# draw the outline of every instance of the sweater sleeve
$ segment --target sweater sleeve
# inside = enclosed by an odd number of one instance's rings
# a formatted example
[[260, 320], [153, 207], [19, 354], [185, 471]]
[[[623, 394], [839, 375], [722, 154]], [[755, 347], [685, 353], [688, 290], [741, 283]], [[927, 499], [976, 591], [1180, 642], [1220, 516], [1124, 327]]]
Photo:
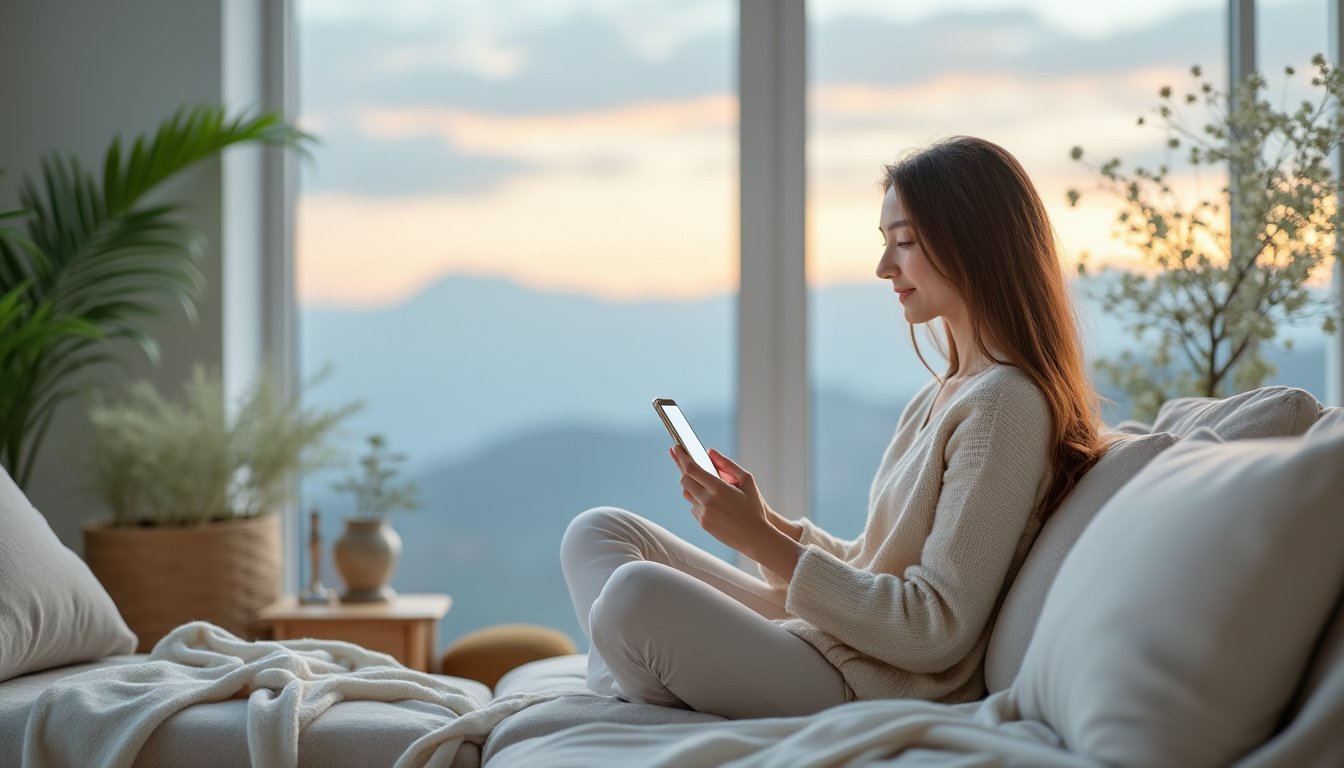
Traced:
[[[848, 541], [835, 536], [816, 525], [808, 517], [795, 520], [803, 528], [799, 541], [804, 547], [814, 546], [843, 561], [850, 561], [861, 549], [864, 542], [864, 533], [856, 539]], [[925, 384], [906, 406], [899, 418], [896, 430], [897, 436], [910, 420], [923, 417], [937, 393], [939, 383], [936, 379]], [[759, 571], [763, 579], [773, 587], [783, 589], [790, 583], [761, 565]], [[888, 445], [886, 459], [891, 456], [900, 448], [894, 437], [892, 445]]]
[[1042, 395], [1032, 386], [1019, 397], [996, 397], [970, 404], [966, 414], [946, 438], [944, 468], [930, 532], [921, 549], [920, 561], [898, 574], [886, 572], [880, 559], [868, 571], [853, 567], [820, 545], [809, 545], [801, 556], [787, 593], [786, 610], [866, 656], [915, 672], [932, 674], [950, 668], [969, 653], [987, 624], [1010, 567], [1015, 548], [1038, 502], [1039, 488], [1047, 470], [1050, 417]]
[[[852, 541], [846, 541], [824, 530], [807, 518], [801, 518], [793, 521], [801, 525], [802, 530], [799, 541], [804, 547], [815, 547], [843, 561], [849, 561], [862, 545], [862, 536]], [[759, 566], [759, 571], [763, 579], [772, 587], [783, 588], [790, 583], [763, 566]]]

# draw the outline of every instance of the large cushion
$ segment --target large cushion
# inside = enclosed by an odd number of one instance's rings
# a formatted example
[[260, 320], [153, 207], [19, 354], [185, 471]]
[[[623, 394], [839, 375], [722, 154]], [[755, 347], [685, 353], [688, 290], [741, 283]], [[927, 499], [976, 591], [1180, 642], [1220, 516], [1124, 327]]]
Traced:
[[133, 651], [137, 638], [126, 625], [106, 591], [76, 554], [64, 546], [10, 477], [0, 468], [0, 561], [0, 681], [41, 670]]
[[483, 759], [487, 764], [494, 755], [514, 744], [589, 723], [610, 723], [645, 726], [681, 723], [704, 723], [720, 721], [721, 717], [689, 710], [621, 700], [615, 697], [595, 695], [588, 687], [586, 681], [587, 655], [564, 655], [538, 660], [519, 666], [502, 677], [495, 688], [496, 699], [528, 692], [555, 694], [557, 698], [527, 708], [507, 718], [493, 729], [482, 750]]
[[1037, 630], [1012, 689], [1024, 717], [1045, 722], [1060, 735], [1069, 749], [1114, 766], [1227, 766], [1268, 737], [1289, 700], [1344, 581], [1344, 559], [1338, 555], [1344, 532], [1340, 501], [1344, 496], [1344, 432], [1324, 431], [1302, 438], [1222, 442], [1212, 430], [1199, 429], [1159, 455], [1104, 506], [1068, 555], [1048, 596]]
[[1162, 405], [1151, 428], [1150, 432], [1169, 432], [1185, 436], [1200, 427], [1208, 427], [1226, 440], [1268, 437], [1285, 437], [1301, 435], [1318, 419], [1323, 407], [1307, 390], [1283, 386], [1268, 386], [1224, 398], [1185, 397], [1169, 400]]
[[[1312, 660], [1282, 721], [1287, 727], [1238, 764], [1238, 768], [1283, 768], [1310, 765], [1344, 766], [1344, 738], [1340, 738], [1340, 723], [1344, 723], [1344, 584], [1342, 586], [1330, 623], [1319, 639]], [[1309, 439], [1330, 430], [1344, 436], [1344, 406], [1326, 409], [1307, 433]], [[1344, 559], [1344, 540], [1337, 545], [1336, 557]]]
[[571, 654], [540, 659], [520, 665], [502, 676], [494, 687], [495, 698], [526, 693], [571, 694], [593, 694], [586, 681], [587, 667], [587, 654]]
[[[1237, 768], [1295, 768], [1299, 766], [1344, 766], [1344, 741], [1340, 732], [1340, 724], [1344, 722], [1344, 600], [1337, 606], [1332, 622], [1324, 633], [1297, 695], [1286, 714], [1286, 728], [1238, 764]], [[1339, 557], [1344, 557], [1344, 546], [1341, 546]]]
[[1169, 432], [1138, 436], [1115, 436], [1116, 440], [1105, 455], [1085, 474], [1043, 526], [1005, 598], [995, 622], [986, 652], [985, 677], [988, 690], [992, 693], [1009, 688], [1019, 670], [1049, 591], [1059, 569], [1071, 548], [1100, 509], [1120, 488], [1162, 451], [1174, 443], [1178, 438]]

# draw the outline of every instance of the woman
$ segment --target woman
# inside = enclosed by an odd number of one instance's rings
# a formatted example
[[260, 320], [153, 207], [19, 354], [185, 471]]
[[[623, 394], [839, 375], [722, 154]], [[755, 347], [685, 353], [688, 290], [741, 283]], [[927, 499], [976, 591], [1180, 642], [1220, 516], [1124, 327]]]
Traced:
[[672, 450], [692, 512], [707, 533], [762, 565], [762, 578], [743, 572], [632, 513], [612, 508], [589, 509], [570, 524], [562, 546], [562, 565], [580, 621], [591, 640], [588, 684], [600, 693], [738, 718], [807, 714], [854, 699], [904, 697], [957, 703], [984, 696], [983, 660], [993, 617], [1041, 523], [1103, 452], [1096, 393], [1088, 380], [1051, 226], [1039, 197], [1021, 166], [1007, 151], [982, 139], [955, 136], [886, 168], [879, 226], [885, 244], [875, 273], [891, 283], [912, 328], [942, 318], [949, 366], [906, 405], [871, 488], [867, 524], [859, 539], [844, 542], [805, 520], [790, 521], [767, 505], [750, 473], [717, 452], [711, 452], [719, 477], [701, 469], [680, 447]]

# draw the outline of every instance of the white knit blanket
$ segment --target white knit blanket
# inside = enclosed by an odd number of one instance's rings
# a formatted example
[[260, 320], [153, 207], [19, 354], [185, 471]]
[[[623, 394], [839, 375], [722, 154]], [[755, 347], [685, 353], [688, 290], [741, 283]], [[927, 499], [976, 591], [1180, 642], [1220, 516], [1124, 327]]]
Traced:
[[297, 767], [299, 732], [334, 704], [346, 700], [425, 702], [442, 708], [446, 724], [412, 743], [396, 763], [396, 768], [443, 768], [476, 765], [485, 736], [505, 717], [550, 696], [521, 695], [499, 699], [482, 708], [456, 686], [432, 676], [407, 669], [391, 657], [344, 642], [313, 640], [249, 643], [210, 623], [192, 622], [174, 630], [157, 644], [146, 663], [95, 669], [54, 682], [35, 702], [28, 720], [24, 746], [24, 768], [41, 768], [86, 765], [129, 768], [155, 729], [174, 714], [195, 704], [247, 696], [247, 738], [252, 766]]

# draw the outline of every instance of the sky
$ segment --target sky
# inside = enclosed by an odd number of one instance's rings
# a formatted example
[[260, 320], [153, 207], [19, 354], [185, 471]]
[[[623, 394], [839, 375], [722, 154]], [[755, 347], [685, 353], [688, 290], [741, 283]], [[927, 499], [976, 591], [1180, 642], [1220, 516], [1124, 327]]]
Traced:
[[[299, 0], [300, 123], [323, 140], [301, 178], [296, 250], [300, 301], [311, 306], [373, 306], [399, 303], [446, 274], [504, 276], [530, 287], [624, 300], [701, 296], [734, 291], [737, 278], [737, 103], [735, 89], [736, 4], [727, 0], [483, 0], [367, 2]], [[1110, 236], [1116, 202], [1089, 190], [1097, 175], [1067, 156], [1080, 143], [1097, 162], [1113, 156], [1151, 163], [1164, 162], [1162, 131], [1135, 126], [1135, 117], [1155, 109], [1161, 85], [1189, 86], [1188, 66], [1199, 62], [1222, 86], [1223, 2], [1136, 0], [1122, 4], [971, 0], [935, 3], [816, 0], [809, 3], [808, 275], [814, 284], [869, 280], [881, 244], [876, 227], [881, 166], [905, 150], [954, 133], [982, 135], [1012, 150], [1036, 181], [1070, 261], [1084, 251], [1103, 261], [1128, 258]], [[1271, 69], [1319, 50], [1302, 31], [1324, 20], [1324, 2], [1260, 2], [1263, 59]], [[1181, 187], [1212, 195], [1222, 180], [1183, 175]], [[1083, 205], [1070, 209], [1063, 201], [1069, 187], [1083, 188]]]

